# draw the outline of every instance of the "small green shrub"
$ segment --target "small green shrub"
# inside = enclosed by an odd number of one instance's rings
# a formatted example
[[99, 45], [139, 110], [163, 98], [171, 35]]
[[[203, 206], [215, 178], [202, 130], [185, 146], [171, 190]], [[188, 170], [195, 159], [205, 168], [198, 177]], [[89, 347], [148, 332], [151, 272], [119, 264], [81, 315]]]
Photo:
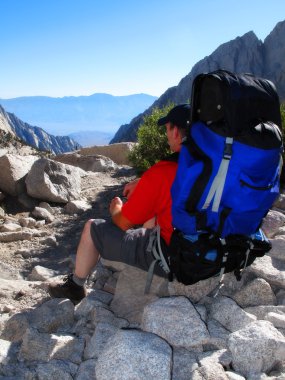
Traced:
[[165, 157], [170, 152], [167, 140], [165, 126], [157, 126], [158, 119], [166, 115], [169, 111], [175, 105], [170, 104], [161, 109], [157, 108], [153, 109], [151, 114], [144, 117], [143, 122], [139, 128], [137, 134], [138, 139], [138, 143], [132, 150], [129, 155], [129, 159], [135, 169], [139, 175], [141, 174], [158, 161]]

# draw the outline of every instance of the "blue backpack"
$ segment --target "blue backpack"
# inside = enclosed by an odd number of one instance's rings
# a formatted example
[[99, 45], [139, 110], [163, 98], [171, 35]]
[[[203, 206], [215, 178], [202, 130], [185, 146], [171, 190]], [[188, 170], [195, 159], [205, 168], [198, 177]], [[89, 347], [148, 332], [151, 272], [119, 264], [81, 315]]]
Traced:
[[264, 218], [279, 194], [279, 183], [282, 164], [282, 143], [280, 107], [279, 100], [274, 85], [268, 80], [255, 77], [249, 74], [235, 74], [222, 70], [210, 73], [197, 75], [193, 83], [191, 106], [191, 123], [186, 140], [180, 153], [176, 177], [172, 187], [172, 213], [174, 230], [170, 245], [170, 281], [174, 276], [182, 283], [189, 285], [210, 277], [233, 271], [239, 280], [242, 270], [253, 262], [257, 256], [262, 256], [272, 248], [260, 227]]

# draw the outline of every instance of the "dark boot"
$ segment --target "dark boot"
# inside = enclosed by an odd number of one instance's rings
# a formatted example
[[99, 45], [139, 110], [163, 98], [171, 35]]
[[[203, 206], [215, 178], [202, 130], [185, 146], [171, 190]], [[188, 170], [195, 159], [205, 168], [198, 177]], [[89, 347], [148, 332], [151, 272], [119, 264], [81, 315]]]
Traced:
[[73, 274], [69, 274], [69, 275], [59, 282], [51, 283], [49, 284], [48, 291], [52, 298], [66, 298], [70, 299], [73, 303], [77, 303], [83, 299], [86, 295], [86, 290], [84, 286], [80, 286], [73, 282]]

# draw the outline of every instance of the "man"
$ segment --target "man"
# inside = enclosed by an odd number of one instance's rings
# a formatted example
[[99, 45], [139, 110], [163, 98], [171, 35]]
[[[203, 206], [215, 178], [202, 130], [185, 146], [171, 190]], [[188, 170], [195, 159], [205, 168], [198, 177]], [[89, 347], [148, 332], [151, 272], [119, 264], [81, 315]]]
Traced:
[[[172, 234], [171, 199], [170, 189], [177, 170], [177, 160], [170, 159], [160, 161], [145, 172], [141, 178], [126, 185], [124, 189], [124, 194], [128, 199], [125, 205], [118, 196], [112, 200], [109, 208], [112, 220], [92, 219], [85, 224], [77, 251], [75, 268], [74, 273], [69, 275], [64, 282], [49, 284], [50, 296], [58, 298], [67, 298], [77, 302], [86, 296], [84, 283], [101, 256], [105, 259], [122, 262], [141, 269], [147, 271], [154, 260], [154, 248], [157, 243], [157, 228], [132, 228], [136, 225], [141, 225], [145, 223], [150, 227], [152, 221], [160, 227], [161, 245], [168, 245]], [[190, 107], [187, 103], [175, 107], [164, 117], [158, 120], [158, 125], [165, 125], [169, 145], [172, 152], [179, 153], [186, 130], [190, 123]], [[158, 265], [153, 268], [155, 274], [162, 277], [166, 277], [165, 269]]]

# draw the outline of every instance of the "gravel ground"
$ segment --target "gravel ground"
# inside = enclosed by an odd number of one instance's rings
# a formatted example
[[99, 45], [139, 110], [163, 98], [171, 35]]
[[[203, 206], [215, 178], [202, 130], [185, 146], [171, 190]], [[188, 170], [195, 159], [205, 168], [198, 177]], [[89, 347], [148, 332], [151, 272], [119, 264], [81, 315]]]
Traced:
[[[126, 166], [116, 171], [105, 173], [94, 173], [88, 172], [87, 176], [82, 178], [82, 197], [88, 200], [92, 205], [92, 209], [78, 215], [68, 215], [64, 213], [63, 205], [50, 204], [53, 209], [54, 221], [40, 228], [39, 232], [42, 236], [34, 237], [30, 240], [15, 241], [7, 243], [0, 243], [0, 312], [6, 312], [10, 310], [14, 312], [29, 308], [45, 301], [47, 297], [46, 288], [40, 281], [29, 281], [29, 277], [34, 267], [38, 265], [52, 270], [61, 275], [69, 272], [73, 268], [76, 250], [84, 224], [89, 218], [109, 218], [109, 203], [113, 197], [122, 195], [124, 184], [135, 178], [134, 171]], [[30, 216], [28, 212], [18, 211], [15, 202], [6, 199], [6, 206], [7, 213], [2, 221], [9, 219], [16, 221], [23, 216]]]

